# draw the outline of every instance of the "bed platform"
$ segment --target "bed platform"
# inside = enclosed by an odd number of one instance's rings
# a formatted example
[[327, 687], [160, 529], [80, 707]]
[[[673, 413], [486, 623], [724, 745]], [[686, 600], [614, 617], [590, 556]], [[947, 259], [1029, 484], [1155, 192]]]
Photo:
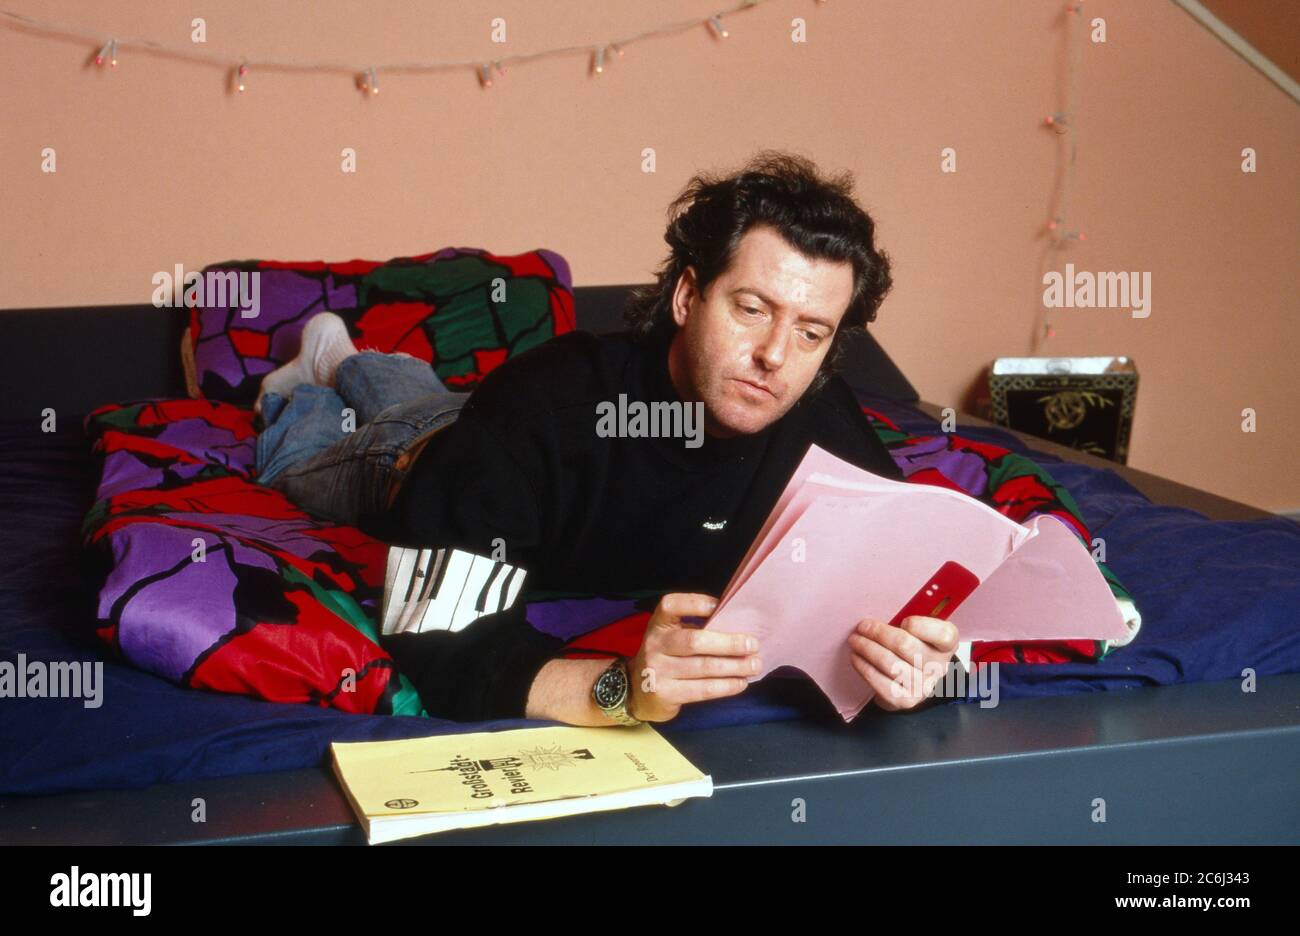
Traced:
[[[433, 844], [1268, 844], [1300, 841], [1300, 805], [1295, 780], [1300, 768], [1300, 674], [1264, 678], [1251, 699], [1232, 681], [1005, 702], [987, 711], [968, 705], [947, 705], [900, 717], [873, 713], [847, 727], [824, 720], [796, 720], [665, 734], [690, 760], [714, 778], [715, 794], [670, 808], [647, 808], [435, 835], [412, 841]], [[364, 844], [364, 837], [327, 767], [156, 786], [142, 791], [111, 791], [0, 799], [0, 840], [8, 844]], [[1107, 822], [1091, 821], [1095, 797], [1107, 801]], [[197, 796], [206, 802], [206, 824], [189, 820]], [[797, 798], [805, 803], [806, 822], [792, 821]]]
[[[1116, 681], [1063, 694], [1027, 693], [984, 710], [974, 703], [940, 704], [907, 715], [869, 711], [849, 726], [825, 711], [810, 683], [768, 680], [754, 688], [781, 717], [756, 724], [729, 723], [725, 699], [708, 719], [683, 717], [661, 729], [685, 755], [714, 779], [715, 795], [675, 807], [640, 809], [430, 836], [413, 841], [427, 844], [1023, 843], [1300, 843], [1300, 668], [1294, 612], [1276, 642], [1286, 658], [1245, 693], [1240, 678], [1121, 687]], [[0, 698], [0, 843], [79, 844], [173, 843], [362, 844], [363, 836], [327, 765], [298, 769], [252, 766], [264, 722], [289, 717], [348, 741], [368, 717], [180, 690], [159, 679], [130, 672], [154, 683], [159, 707], [179, 698], [235, 711], [238, 729], [150, 766], [178, 780], [131, 789], [129, 752], [147, 741], [126, 732], [105, 740], [98, 761], [119, 749], [126, 768], [110, 783], [89, 767], [77, 783], [77, 752], [64, 729], [89, 716], [70, 704], [54, 709]], [[93, 589], [76, 547], [76, 530], [94, 489], [95, 469], [84, 439], [71, 430], [43, 439], [37, 430], [44, 408], [55, 408], [62, 428], [105, 401], [184, 395], [177, 356], [180, 316], [146, 306], [0, 311], [0, 362], [15, 388], [0, 403], [0, 471], [7, 529], [0, 531], [0, 555], [17, 559], [0, 572], [0, 659], [11, 661], [51, 628], [92, 657]], [[1105, 468], [1157, 504], [1240, 525], [1240, 536], [1263, 530], [1290, 545], [1294, 524], [1246, 505], [960, 415], [959, 433], [1027, 446], [1073, 491], [1072, 470]], [[939, 407], [924, 402], [879, 347], [871, 340], [857, 347], [846, 369], [866, 402], [918, 427], [937, 417]], [[615, 327], [627, 286], [577, 288], [578, 326], [600, 331]], [[61, 764], [55, 791], [41, 790], [39, 763]], [[1081, 504], [1095, 515], [1108, 501], [1099, 493]], [[1258, 597], [1296, 607], [1290, 587], [1286, 592]], [[205, 802], [206, 822], [191, 821], [196, 797]], [[1106, 822], [1094, 821], [1096, 799], [1105, 800]], [[30, 503], [44, 496], [51, 505], [38, 511]], [[1129, 581], [1141, 609], [1143, 591]], [[800, 800], [806, 821], [794, 821]]]

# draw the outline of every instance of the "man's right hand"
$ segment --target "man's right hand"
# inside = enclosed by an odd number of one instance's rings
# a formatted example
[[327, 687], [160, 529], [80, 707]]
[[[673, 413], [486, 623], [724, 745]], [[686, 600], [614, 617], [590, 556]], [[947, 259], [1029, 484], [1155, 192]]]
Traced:
[[675, 718], [683, 704], [739, 694], [747, 688], [747, 678], [757, 674], [761, 668], [757, 639], [747, 634], [711, 632], [683, 623], [682, 617], [708, 617], [717, 608], [718, 600], [712, 596], [690, 593], [676, 593], [663, 596], [649, 620], [641, 647], [629, 666], [631, 696], [629, 710], [640, 721], [661, 722]]

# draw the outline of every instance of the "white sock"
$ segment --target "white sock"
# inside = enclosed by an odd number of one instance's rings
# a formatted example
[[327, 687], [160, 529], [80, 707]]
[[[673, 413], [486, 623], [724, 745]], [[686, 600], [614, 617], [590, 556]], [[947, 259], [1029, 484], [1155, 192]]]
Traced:
[[304, 329], [301, 356], [308, 355], [312, 363], [314, 382], [323, 386], [334, 386], [337, 370], [342, 361], [359, 352], [351, 340], [345, 322], [334, 313], [322, 313], [312, 318]]
[[264, 376], [254, 408], [260, 413], [262, 395], [269, 391], [286, 398], [290, 396], [296, 387], [303, 384], [333, 386], [337, 368], [342, 361], [359, 351], [351, 342], [345, 322], [336, 314], [327, 312], [315, 315], [307, 323], [302, 333], [300, 350], [297, 357]]

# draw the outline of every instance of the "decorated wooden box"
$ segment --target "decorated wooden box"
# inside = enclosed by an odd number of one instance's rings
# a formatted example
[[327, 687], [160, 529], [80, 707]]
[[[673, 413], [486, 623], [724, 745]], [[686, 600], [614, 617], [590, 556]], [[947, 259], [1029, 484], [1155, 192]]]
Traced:
[[1123, 464], [1127, 462], [1129, 440], [1133, 419], [1138, 377], [1135, 365], [1128, 357], [1027, 358], [999, 358], [994, 362], [989, 378], [992, 422]]

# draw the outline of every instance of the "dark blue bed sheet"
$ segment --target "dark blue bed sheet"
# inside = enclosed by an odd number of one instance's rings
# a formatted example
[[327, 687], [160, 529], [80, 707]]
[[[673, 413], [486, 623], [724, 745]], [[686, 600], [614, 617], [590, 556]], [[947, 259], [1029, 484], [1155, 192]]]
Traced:
[[[182, 689], [157, 677], [108, 660], [94, 635], [96, 571], [78, 547], [77, 531], [92, 496], [98, 468], [76, 421], [63, 416], [57, 433], [41, 433], [37, 419], [0, 424], [0, 660], [103, 662], [102, 706], [87, 709], [81, 699], [0, 699], [0, 793], [36, 794], [88, 789], [145, 787], [157, 783], [308, 767], [326, 763], [330, 741], [380, 740], [538, 724], [521, 721], [462, 724], [426, 718], [371, 716]], [[1001, 699], [1233, 678], [1250, 666], [1260, 675], [1300, 671], [1300, 634], [1294, 609], [1300, 604], [1300, 526], [1289, 521], [1213, 522], [1190, 510], [1154, 506], [1116, 474], [1034, 454], [1075, 496], [1094, 535], [1106, 537], [1109, 563], [1132, 593], [1143, 615], [1143, 629], [1135, 643], [1095, 665], [1002, 666], [999, 685]], [[836, 718], [810, 682], [769, 678], [736, 698], [686, 707], [664, 733], [799, 717]], [[910, 432], [935, 432], [936, 423], [917, 410], [866, 398]], [[961, 434], [1024, 452], [1025, 448], [1009, 433], [971, 428]]]

